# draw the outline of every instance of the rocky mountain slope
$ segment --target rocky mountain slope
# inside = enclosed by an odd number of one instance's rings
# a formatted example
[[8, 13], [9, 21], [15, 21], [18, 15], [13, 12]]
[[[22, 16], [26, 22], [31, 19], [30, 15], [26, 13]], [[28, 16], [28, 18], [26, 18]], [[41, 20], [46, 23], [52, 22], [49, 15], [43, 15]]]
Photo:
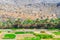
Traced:
[[45, 0], [0, 0], [0, 19], [1, 17], [0, 21], [1, 19], [5, 19], [1, 21], [3, 21], [7, 19], [8, 18], [14, 19], [19, 18], [24, 19], [28, 18], [33, 19], [39, 18], [40, 19], [50, 18], [48, 19], [60, 17], [60, 1], [58, 0], [57, 1], [55, 0], [56, 1], [50, 0], [51, 1]]

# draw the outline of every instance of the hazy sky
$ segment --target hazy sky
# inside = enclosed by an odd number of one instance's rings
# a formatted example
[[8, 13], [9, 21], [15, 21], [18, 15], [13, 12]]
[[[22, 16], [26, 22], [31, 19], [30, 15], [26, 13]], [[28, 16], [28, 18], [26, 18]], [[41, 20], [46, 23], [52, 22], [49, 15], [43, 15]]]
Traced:
[[51, 3], [55, 3], [60, 2], [60, 0], [41, 0], [44, 2]]
[[56, 3], [60, 2], [60, 0], [0, 0], [0, 3], [4, 4], [2, 3], [14, 4], [20, 4], [18, 5], [23, 4], [34, 3], [38, 3], [42, 2], [47, 3]]
[[60, 0], [0, 0], [0, 1], [5, 2], [11, 2], [16, 1], [27, 2], [48, 2], [49, 3], [60, 2]]

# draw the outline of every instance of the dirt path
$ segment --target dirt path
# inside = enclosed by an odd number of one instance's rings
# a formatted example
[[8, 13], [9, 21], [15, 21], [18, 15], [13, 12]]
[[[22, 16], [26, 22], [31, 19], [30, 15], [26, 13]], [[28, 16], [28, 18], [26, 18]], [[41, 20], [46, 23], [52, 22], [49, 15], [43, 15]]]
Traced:
[[32, 34], [18, 34], [17, 36], [16, 34], [16, 39], [22, 39], [26, 37], [36, 37]]
[[60, 35], [57, 35], [53, 38], [60, 38]]

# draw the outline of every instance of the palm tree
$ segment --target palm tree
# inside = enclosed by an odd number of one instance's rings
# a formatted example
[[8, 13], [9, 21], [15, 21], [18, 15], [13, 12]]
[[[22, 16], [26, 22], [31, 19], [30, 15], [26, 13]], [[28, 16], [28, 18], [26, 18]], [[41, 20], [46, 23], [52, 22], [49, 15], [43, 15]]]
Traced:
[[27, 19], [22, 22], [22, 23], [25, 28], [30, 28], [33, 23], [34, 25], [34, 21], [30, 19]]
[[13, 23], [13, 22], [9, 17], [5, 23], [7, 24], [7, 28], [14, 28], [12, 27]]
[[0, 28], [4, 27], [3, 26], [3, 22], [0, 21]]
[[16, 19], [13, 25], [14, 28], [17, 28], [21, 27], [21, 21], [19, 17], [17, 20]]

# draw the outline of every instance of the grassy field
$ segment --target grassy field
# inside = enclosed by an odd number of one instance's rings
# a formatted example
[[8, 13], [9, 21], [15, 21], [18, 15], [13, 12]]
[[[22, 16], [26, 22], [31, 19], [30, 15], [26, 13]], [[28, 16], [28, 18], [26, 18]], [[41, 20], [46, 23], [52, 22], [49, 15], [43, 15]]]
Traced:
[[56, 35], [60, 35], [60, 31], [56, 32], [52, 32]]

